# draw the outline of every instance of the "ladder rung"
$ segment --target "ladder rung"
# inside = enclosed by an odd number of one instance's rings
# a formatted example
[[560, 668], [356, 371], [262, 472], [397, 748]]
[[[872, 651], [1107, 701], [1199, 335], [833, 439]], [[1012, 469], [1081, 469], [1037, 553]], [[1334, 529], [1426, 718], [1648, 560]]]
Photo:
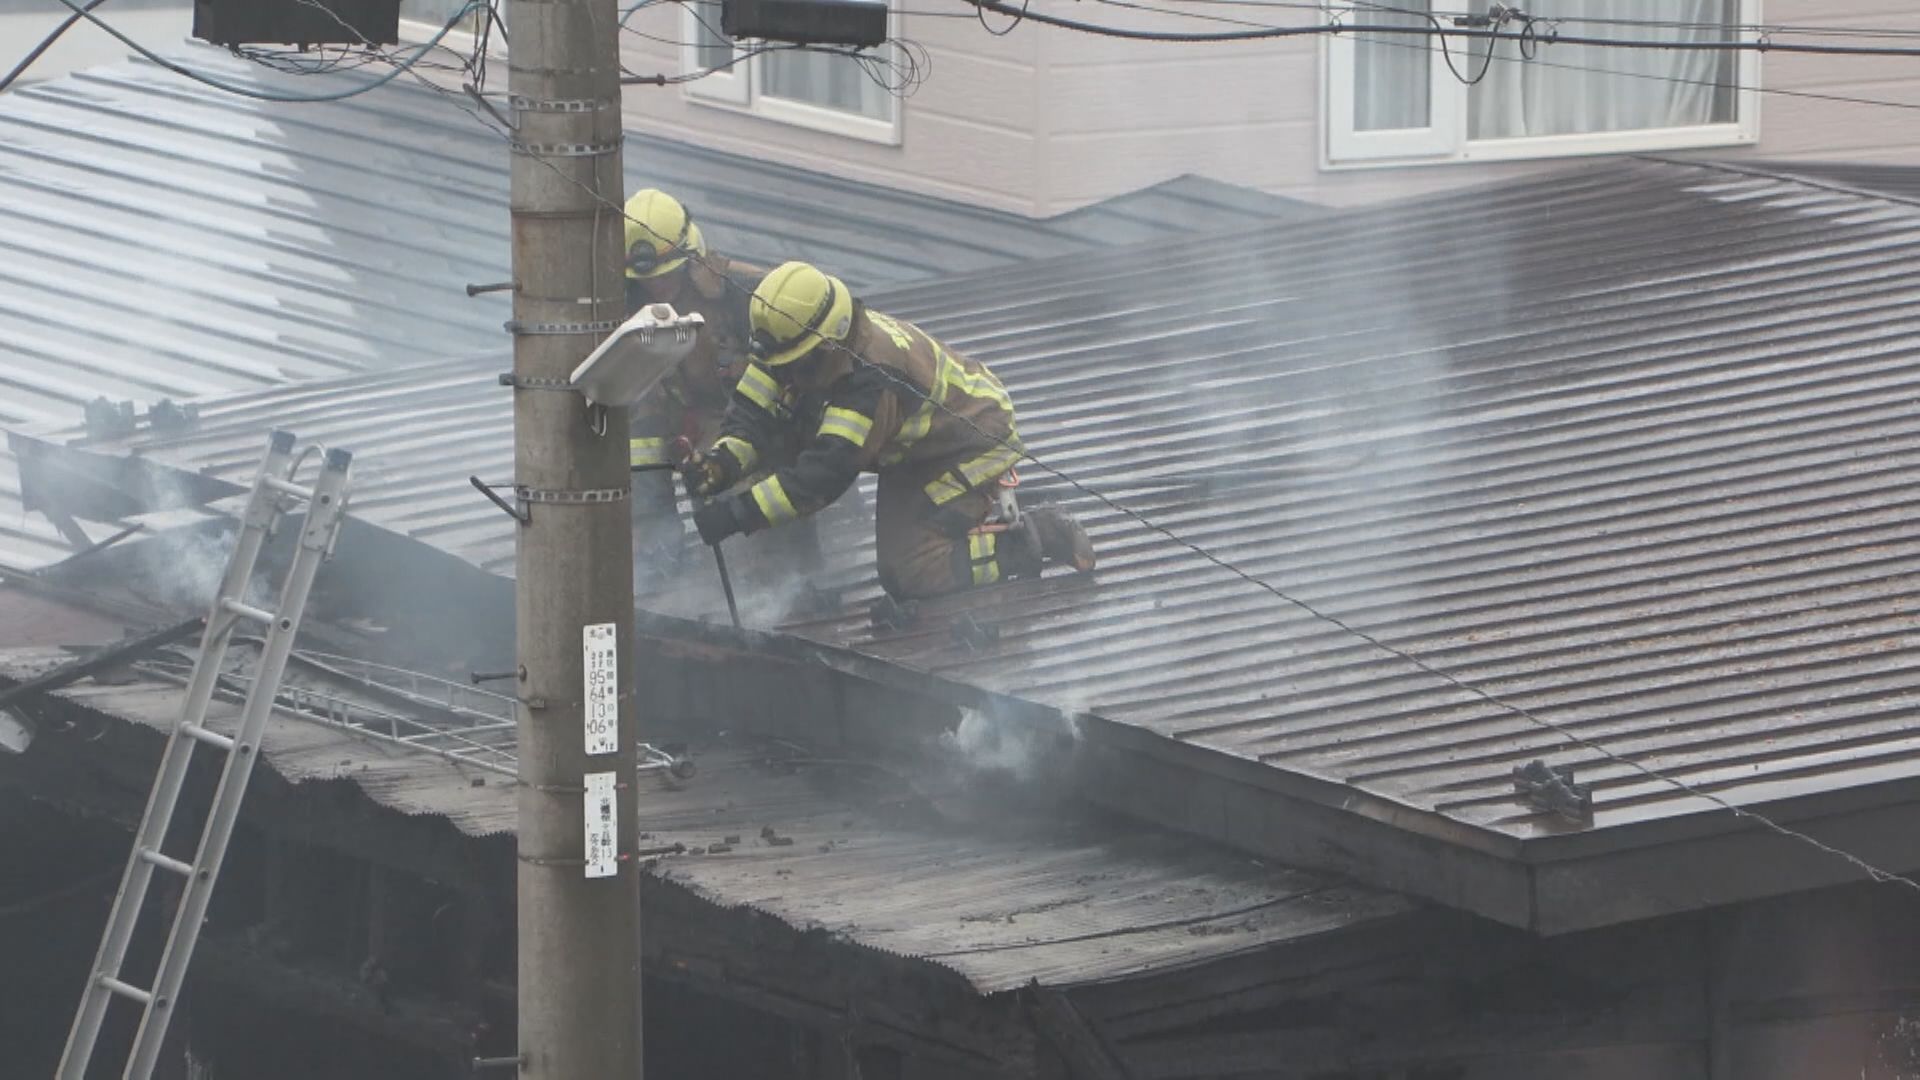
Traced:
[[106, 990], [144, 1005], [152, 1001], [152, 995], [147, 991], [105, 974], [98, 976], [98, 984]]
[[171, 871], [184, 877], [192, 876], [193, 868], [190, 864], [166, 855], [150, 848], [142, 848], [139, 852], [139, 857], [157, 867]]
[[181, 725], [181, 731], [190, 738], [225, 751], [230, 751], [234, 745], [233, 740], [229, 737], [196, 724], [186, 723]]
[[221, 601], [221, 608], [226, 612], [264, 624], [271, 624], [276, 616], [271, 612], [228, 598]]
[[268, 476], [264, 478], [265, 485], [272, 490], [304, 500], [311, 500], [314, 492], [309, 488], [301, 486], [289, 480], [275, 476]]

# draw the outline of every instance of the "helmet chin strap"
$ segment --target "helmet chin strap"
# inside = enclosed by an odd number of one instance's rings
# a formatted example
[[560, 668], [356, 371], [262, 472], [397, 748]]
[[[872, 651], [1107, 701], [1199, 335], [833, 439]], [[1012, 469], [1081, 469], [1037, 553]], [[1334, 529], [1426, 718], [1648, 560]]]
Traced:
[[671, 303], [677, 300], [686, 289], [686, 275], [675, 273], [670, 273], [636, 279], [650, 302], [661, 303]]
[[687, 248], [693, 224], [690, 216], [686, 216], [678, 237], [664, 249], [656, 252], [652, 250], [651, 242], [647, 242], [648, 253], [652, 258], [642, 266], [629, 250], [628, 266], [640, 272], [649, 271], [662, 263], [676, 257], [689, 256], [693, 253]]

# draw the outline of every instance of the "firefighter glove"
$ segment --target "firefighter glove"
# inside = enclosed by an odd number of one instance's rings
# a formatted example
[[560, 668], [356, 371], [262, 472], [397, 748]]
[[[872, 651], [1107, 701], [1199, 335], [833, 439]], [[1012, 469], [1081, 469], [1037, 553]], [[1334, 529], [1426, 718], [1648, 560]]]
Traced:
[[694, 496], [705, 497], [711, 496], [732, 486], [739, 478], [737, 466], [732, 455], [723, 450], [710, 450], [692, 455], [683, 465], [681, 469], [688, 492]]
[[709, 545], [716, 546], [729, 536], [744, 531], [739, 498], [730, 498], [707, 502], [696, 509], [693, 516], [694, 523], [702, 540]]

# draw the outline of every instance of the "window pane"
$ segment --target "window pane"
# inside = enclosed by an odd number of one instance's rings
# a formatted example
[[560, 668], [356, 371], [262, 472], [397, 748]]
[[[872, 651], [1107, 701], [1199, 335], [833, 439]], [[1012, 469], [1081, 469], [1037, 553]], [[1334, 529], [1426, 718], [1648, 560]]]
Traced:
[[[444, 25], [465, 6], [468, 0], [400, 0], [399, 13], [403, 19], [409, 19], [437, 26]], [[468, 22], [477, 22], [477, 18], [464, 21]]]
[[[1355, 41], [1354, 131], [1422, 129], [1431, 126], [1430, 87], [1430, 67], [1432, 60], [1426, 38], [1399, 34], [1358, 34]], [[1430, 10], [1430, 0], [1416, 0], [1410, 3], [1395, 3], [1396, 11], [1378, 11], [1359, 6], [1353, 17], [1364, 24], [1425, 27], [1431, 24], [1418, 13]]]
[[[1485, 139], [1657, 129], [1735, 122], [1736, 54], [1729, 51], [1669, 51], [1562, 45], [1538, 46], [1531, 62], [1521, 57], [1517, 42], [1496, 42], [1493, 62], [1484, 79], [1469, 90], [1469, 138]], [[1686, 42], [1730, 39], [1738, 22], [1739, 0], [1535, 0], [1525, 8], [1539, 18], [1628, 19], [1641, 25], [1569, 24], [1569, 33]], [[1465, 74], [1477, 74], [1486, 58], [1485, 42], [1478, 42], [1461, 61]], [[1474, 10], [1486, 11], [1490, 0], [1474, 0]]]
[[721, 32], [721, 6], [718, 0], [692, 0], [688, 7], [694, 19], [693, 38], [696, 70], [705, 71], [717, 69], [733, 59], [733, 45]]
[[[764, 93], [769, 96], [800, 102], [884, 121], [892, 119], [893, 97], [868, 74], [867, 67], [850, 57], [797, 50], [779, 50], [763, 57]], [[867, 64], [878, 65], [884, 61], [884, 57], [876, 56]]]

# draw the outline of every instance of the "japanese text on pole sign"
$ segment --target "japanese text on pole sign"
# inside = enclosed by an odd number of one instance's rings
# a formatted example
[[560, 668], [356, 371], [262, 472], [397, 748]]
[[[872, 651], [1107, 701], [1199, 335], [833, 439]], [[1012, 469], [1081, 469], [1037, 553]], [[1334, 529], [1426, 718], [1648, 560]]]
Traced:
[[589, 879], [611, 877], [617, 875], [617, 807], [616, 774], [612, 772], [586, 774], [584, 778], [585, 798], [585, 877]]
[[616, 753], [618, 749], [618, 719], [619, 701], [617, 645], [615, 624], [608, 623], [583, 626], [583, 660], [585, 687], [584, 700], [585, 753], [590, 756]]

